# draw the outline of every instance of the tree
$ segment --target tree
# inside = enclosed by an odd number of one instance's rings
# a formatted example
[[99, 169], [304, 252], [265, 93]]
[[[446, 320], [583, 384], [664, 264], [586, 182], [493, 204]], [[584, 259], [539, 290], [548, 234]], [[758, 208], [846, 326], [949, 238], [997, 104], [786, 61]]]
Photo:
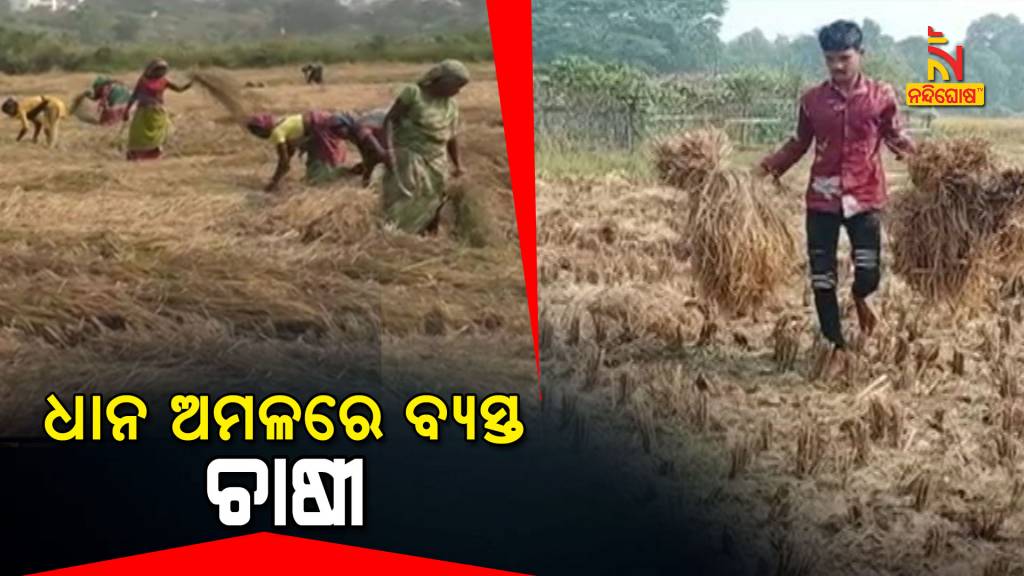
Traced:
[[116, 39], [121, 42], [130, 43], [136, 42], [140, 38], [142, 29], [144, 25], [143, 21], [138, 17], [131, 15], [120, 15], [112, 29]]
[[866, 53], [863, 66], [864, 73], [871, 78], [891, 84], [898, 93], [903, 85], [913, 80], [913, 70], [900, 59], [898, 55], [892, 52]]
[[899, 54], [900, 58], [912, 71], [912, 79], [916, 81], [925, 81], [927, 77], [928, 44], [926, 37], [921, 37], [913, 37], [902, 40], [894, 45], [893, 51]]
[[792, 53], [791, 57], [795, 68], [802, 71], [811, 76], [816, 77], [822, 76], [826, 71], [823, 56], [819, 42], [816, 36], [802, 35], [796, 39], [791, 43]]
[[768, 40], [760, 29], [755, 29], [742, 34], [730, 42], [726, 47], [726, 59], [730, 68], [738, 69], [754, 66], [767, 66], [777, 61], [776, 46]]
[[94, 6], [86, 5], [72, 13], [71, 17], [73, 28], [78, 34], [82, 41], [89, 44], [98, 44], [106, 42], [110, 39], [115, 22], [110, 12]]
[[291, 2], [275, 5], [274, 12], [273, 29], [284, 29], [290, 34], [323, 34], [336, 31], [351, 20], [349, 10], [334, 0], [292, 0]]
[[862, 45], [868, 49], [877, 49], [882, 35], [882, 31], [880, 25], [875, 21], [871, 19], [865, 19], [861, 27], [863, 35], [863, 41]]
[[1020, 35], [1021, 22], [1015, 15], [1001, 16], [994, 14], [989, 14], [971, 23], [968, 28], [966, 42], [973, 47], [976, 46], [980, 49], [987, 49], [999, 52], [1006, 47], [1007, 42], [1012, 42], [1011, 37]]
[[964, 69], [972, 67], [975, 53], [979, 51], [990, 51], [997, 55], [1001, 61], [1011, 66], [1024, 61], [1024, 24], [1014, 15], [1004, 16], [988, 15], [970, 24], [966, 42], [967, 47], [965, 57], [967, 61]]
[[221, 7], [227, 12], [233, 14], [239, 14], [249, 12], [255, 10], [264, 9], [272, 11], [273, 7], [272, 3], [268, 1], [250, 0], [221, 0]]
[[533, 4], [534, 40], [534, 57], [543, 63], [568, 54], [587, 55], [603, 61], [619, 60], [649, 66], [665, 71], [686, 71], [703, 69], [718, 62], [721, 52], [721, 43], [718, 38], [726, 0], [679, 0], [672, 2], [657, 0], [535, 0]]

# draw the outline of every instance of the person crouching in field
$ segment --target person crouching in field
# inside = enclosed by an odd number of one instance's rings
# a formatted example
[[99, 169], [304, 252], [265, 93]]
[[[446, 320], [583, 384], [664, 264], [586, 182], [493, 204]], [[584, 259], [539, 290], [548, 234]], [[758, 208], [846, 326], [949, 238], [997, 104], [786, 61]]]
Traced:
[[91, 89], [78, 95], [73, 102], [71, 112], [75, 114], [82, 102], [86, 99], [97, 102], [99, 115], [98, 124], [103, 125], [112, 125], [124, 120], [126, 107], [131, 99], [132, 93], [128, 86], [120, 82], [104, 76], [99, 76], [94, 80]]
[[9, 97], [2, 105], [2, 111], [10, 117], [18, 119], [21, 124], [21, 129], [16, 139], [19, 142], [28, 134], [30, 122], [34, 127], [33, 142], [37, 143], [40, 132], [44, 130], [48, 148], [56, 147], [58, 140], [59, 123], [68, 116], [68, 111], [63, 101], [53, 96], [36, 96], [17, 101]]
[[278, 159], [277, 168], [265, 191], [274, 192], [278, 190], [281, 182], [290, 170], [291, 158], [298, 152], [303, 152], [307, 155], [306, 170], [306, 181], [315, 184], [323, 183], [333, 180], [344, 172], [343, 164], [346, 156], [343, 134], [346, 130], [338, 116], [326, 112], [312, 111], [305, 114], [297, 114], [278, 119], [271, 115], [264, 114], [251, 117], [247, 123], [247, 129], [257, 137], [270, 140], [276, 147]]
[[312, 84], [323, 85], [323, 66], [317, 63], [305, 65], [302, 70], [307, 85]]
[[385, 139], [383, 123], [387, 110], [371, 112], [357, 117], [349, 113], [340, 114], [337, 118], [339, 135], [345, 140], [353, 143], [357, 147], [362, 160], [351, 169], [351, 174], [362, 175], [362, 181], [364, 188], [369, 186], [375, 168], [380, 164], [387, 165], [389, 157], [383, 143]]
[[382, 206], [385, 218], [402, 230], [413, 233], [436, 232], [440, 213], [446, 201], [446, 152], [452, 163], [452, 176], [459, 177], [463, 172], [459, 155], [457, 136], [459, 113], [455, 97], [470, 81], [469, 72], [463, 64], [454, 60], [446, 60], [431, 69], [421, 77], [417, 83], [404, 88], [390, 109], [384, 122], [385, 148], [388, 152], [387, 170], [382, 181]]
[[865, 77], [861, 71], [863, 33], [858, 25], [848, 21], [836, 21], [819, 31], [819, 43], [831, 78], [807, 91], [801, 97], [796, 134], [776, 152], [763, 159], [754, 172], [760, 176], [780, 177], [804, 155], [813, 141], [816, 147], [807, 194], [806, 230], [812, 288], [821, 331], [832, 344], [828, 374], [832, 376], [844, 367], [847, 361], [837, 296], [837, 247], [841, 227], [845, 227], [852, 246], [854, 266], [853, 298], [862, 334], [869, 336], [878, 321], [866, 300], [878, 287], [881, 276], [881, 227], [879, 215], [887, 200], [886, 183], [880, 151], [882, 142], [901, 159], [914, 152], [914, 143], [904, 132], [899, 114], [896, 94], [891, 86]]
[[[164, 107], [164, 93], [168, 88], [179, 93], [186, 91], [193, 85], [192, 81], [180, 86], [170, 81], [167, 77], [169, 66], [166, 61], [158, 59], [150, 63], [140, 77], [125, 109], [123, 117], [125, 121], [131, 118], [127, 157], [129, 161], [156, 159], [160, 158], [170, 125], [169, 115]], [[131, 109], [135, 104], [139, 104], [136, 113], [131, 117]]]

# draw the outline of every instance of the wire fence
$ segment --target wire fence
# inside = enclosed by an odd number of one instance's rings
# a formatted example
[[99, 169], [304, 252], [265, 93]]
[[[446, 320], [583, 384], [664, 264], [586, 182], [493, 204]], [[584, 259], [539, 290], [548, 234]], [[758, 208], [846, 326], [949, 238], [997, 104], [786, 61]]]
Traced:
[[569, 104], [546, 99], [542, 90], [535, 101], [535, 131], [538, 138], [551, 142], [561, 142], [584, 148], [606, 148], [632, 150], [654, 139], [696, 128], [714, 126], [725, 130], [734, 141], [741, 146], [762, 144], [781, 140], [795, 128], [797, 104], [796, 99], [759, 99], [755, 105], [745, 102], [719, 106], [702, 105], [680, 110], [661, 106], [608, 103], [590, 104], [575, 103]]
[[[692, 113], [679, 113], [645, 110], [628, 107], [607, 107], [595, 108], [540, 104], [535, 107], [535, 131], [538, 139], [548, 142], [560, 143], [583, 149], [614, 149], [631, 151], [659, 138], [698, 128], [713, 126], [724, 130], [736, 145], [746, 147], [780, 143], [796, 130], [796, 102], [789, 102], [790, 113], [771, 116], [751, 116], [735, 115], [737, 111], [725, 109], [718, 112]], [[926, 137], [931, 134], [930, 118], [904, 109], [903, 118], [911, 134], [918, 137]], [[788, 107], [779, 102], [777, 108], [781, 110]]]

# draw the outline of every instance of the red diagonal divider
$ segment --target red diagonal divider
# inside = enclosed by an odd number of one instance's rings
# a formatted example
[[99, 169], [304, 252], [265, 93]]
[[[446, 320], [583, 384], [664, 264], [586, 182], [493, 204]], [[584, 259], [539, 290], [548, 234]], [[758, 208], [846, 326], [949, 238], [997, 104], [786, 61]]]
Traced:
[[518, 576], [514, 573], [436, 560], [268, 533], [255, 534], [188, 546], [42, 573], [48, 576], [117, 576], [205, 574], [252, 576], [267, 574], [414, 574], [421, 576]]
[[530, 0], [487, 0], [493, 49], [498, 81], [511, 181], [515, 205], [528, 307], [530, 315], [538, 382], [538, 392], [541, 371], [539, 349], [536, 222], [536, 198], [533, 117], [533, 82], [531, 6]]

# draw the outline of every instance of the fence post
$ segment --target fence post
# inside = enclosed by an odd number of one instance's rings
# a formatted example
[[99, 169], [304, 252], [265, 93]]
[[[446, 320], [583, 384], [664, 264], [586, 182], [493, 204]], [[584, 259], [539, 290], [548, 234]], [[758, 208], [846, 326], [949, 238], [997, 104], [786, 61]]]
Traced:
[[627, 148], [629, 152], [632, 152], [634, 148], [634, 144], [635, 102], [631, 101], [627, 109]]

